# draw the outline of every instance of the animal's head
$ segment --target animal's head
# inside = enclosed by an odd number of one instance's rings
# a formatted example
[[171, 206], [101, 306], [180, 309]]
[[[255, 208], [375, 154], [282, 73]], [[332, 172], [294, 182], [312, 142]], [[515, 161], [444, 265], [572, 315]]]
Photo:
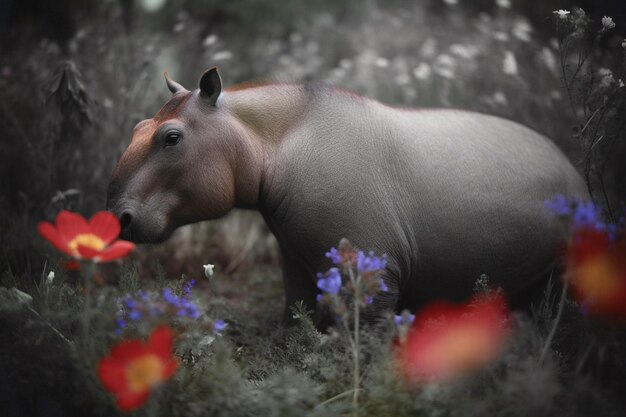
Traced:
[[219, 217], [229, 212], [235, 206], [235, 172], [237, 151], [242, 134], [241, 128], [230, 113], [220, 108], [221, 80], [216, 68], [211, 68], [201, 77], [199, 89], [188, 91], [165, 74], [167, 85], [173, 96], [153, 118], [144, 120], [135, 126], [130, 144], [121, 157], [112, 175], [108, 190], [107, 207], [119, 217], [122, 225], [122, 237], [138, 242], [159, 242], [168, 238], [174, 229], [182, 225]]

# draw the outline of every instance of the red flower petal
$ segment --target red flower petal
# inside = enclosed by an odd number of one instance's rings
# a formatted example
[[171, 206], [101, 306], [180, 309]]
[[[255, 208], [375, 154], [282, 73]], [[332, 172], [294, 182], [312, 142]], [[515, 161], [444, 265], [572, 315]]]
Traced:
[[78, 244], [77, 249], [82, 259], [92, 259], [99, 255], [101, 252], [97, 250], [87, 246], [82, 245]]
[[110, 356], [101, 359], [99, 362], [97, 371], [98, 377], [105, 389], [112, 392], [119, 392], [127, 390], [127, 384], [125, 372], [126, 362]]
[[80, 262], [75, 260], [67, 260], [69, 261], [62, 262], [61, 265], [64, 268], [69, 271], [76, 271], [80, 270]]
[[443, 302], [431, 304], [417, 314], [405, 344], [398, 350], [399, 372], [409, 379], [425, 380], [448, 379], [477, 369], [485, 365], [497, 355], [503, 346], [509, 331], [507, 320], [508, 315], [504, 299], [500, 296], [493, 294], [478, 298], [467, 304], [458, 306]]
[[162, 359], [166, 359], [171, 358], [172, 352], [172, 341], [173, 335], [170, 329], [164, 326], [160, 326], [153, 331], [150, 337], [148, 345], [148, 349]]
[[128, 412], [136, 409], [142, 406], [146, 402], [150, 395], [151, 391], [136, 393], [130, 391], [126, 391], [118, 394], [116, 399], [116, 403], [118, 407], [121, 411]]
[[101, 251], [95, 259], [99, 262], [107, 262], [127, 256], [135, 247], [135, 244], [131, 242], [123, 240], [116, 241], [110, 246]]
[[67, 242], [71, 241], [77, 234], [86, 233], [88, 232], [88, 226], [86, 220], [81, 215], [64, 210], [63, 210], [56, 216], [56, 225], [60, 236]]
[[101, 238], [104, 242], [107, 245], [117, 238], [121, 230], [120, 223], [116, 216], [107, 211], [100, 211], [92, 216], [88, 224], [91, 233]]
[[38, 230], [39, 234], [47, 240], [58, 250], [62, 252], [71, 256], [75, 256], [71, 251], [67, 245], [66, 241], [61, 237], [58, 231], [51, 223], [47, 222], [40, 222], [38, 225]]
[[129, 361], [143, 355], [147, 353], [148, 351], [144, 343], [139, 340], [130, 340], [121, 343], [112, 348], [110, 353], [110, 357], [120, 361]]

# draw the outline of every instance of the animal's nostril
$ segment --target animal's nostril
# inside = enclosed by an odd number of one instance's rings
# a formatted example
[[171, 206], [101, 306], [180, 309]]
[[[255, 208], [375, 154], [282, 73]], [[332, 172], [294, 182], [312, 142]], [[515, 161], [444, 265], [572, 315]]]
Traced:
[[124, 211], [120, 217], [121, 230], [122, 229], [123, 230], [127, 229], [130, 224], [132, 220], [132, 214], [131, 216], [130, 212], [126, 211], [125, 213]]

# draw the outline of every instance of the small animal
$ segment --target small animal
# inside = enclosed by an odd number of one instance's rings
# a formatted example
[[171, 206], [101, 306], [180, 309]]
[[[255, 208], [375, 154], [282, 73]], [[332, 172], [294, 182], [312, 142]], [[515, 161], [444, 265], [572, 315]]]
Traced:
[[130, 143], [114, 169], [108, 192], [108, 208], [119, 216], [123, 228], [122, 237], [138, 242], [163, 242], [179, 226], [224, 216], [234, 208], [259, 210], [278, 241], [283, 261], [284, 286], [288, 306], [300, 300], [313, 309], [317, 299], [316, 274], [330, 268], [325, 253], [344, 237], [360, 248], [386, 254], [388, 261], [384, 276], [389, 291], [375, 297], [370, 315], [387, 310], [416, 309], [434, 298], [457, 300], [471, 295], [474, 283], [484, 273], [514, 299], [548, 275], [553, 267], [557, 245], [549, 214], [545, 213], [543, 201], [557, 194], [588, 197], [584, 182], [570, 162], [549, 139], [515, 122], [483, 114], [449, 109], [398, 109], [339, 88], [304, 84], [241, 85], [225, 90], [216, 67], [203, 73], [197, 90], [188, 91], [165, 74], [167, 85], [173, 96], [155, 116], [136, 125]]

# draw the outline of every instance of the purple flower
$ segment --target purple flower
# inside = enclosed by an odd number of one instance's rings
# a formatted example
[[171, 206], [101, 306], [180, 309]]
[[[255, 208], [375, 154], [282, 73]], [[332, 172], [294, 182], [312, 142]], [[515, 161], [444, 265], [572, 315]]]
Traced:
[[545, 200], [544, 204], [546, 208], [547, 208], [557, 215], [567, 215], [571, 214], [572, 210], [572, 201], [563, 195], [558, 195], [553, 198]]
[[385, 282], [383, 278], [380, 278], [380, 291], [387, 292], [389, 289]]
[[118, 319], [116, 322], [117, 326], [120, 328], [126, 328], [127, 326], [126, 322], [124, 320]]
[[372, 303], [373, 301], [373, 297], [371, 296], [366, 296], [365, 300], [364, 301], [366, 305], [368, 305]]
[[320, 273], [316, 276], [318, 276], [317, 287], [328, 294], [338, 294], [342, 284], [341, 276], [338, 268], [332, 268], [324, 275]]
[[170, 288], [164, 288], [162, 294], [163, 298], [167, 303], [172, 305], [174, 306], [178, 306], [179, 302], [178, 297], [174, 294], [172, 292]]
[[224, 320], [220, 319], [216, 320], [215, 320], [213, 328], [214, 328], [214, 332], [218, 333], [223, 330], [227, 327], [227, 325]]
[[129, 314], [129, 318], [134, 321], [141, 319], [142, 315], [141, 311], [137, 310], [131, 310]]
[[580, 227], [587, 227], [591, 226], [596, 227], [605, 227], [601, 217], [601, 210], [597, 207], [590, 201], [578, 201], [574, 209], [572, 220], [575, 226]]
[[405, 319], [405, 315], [395, 315], [394, 320], [395, 324], [398, 326], [405, 324], [409, 327], [413, 322], [415, 318], [415, 314], [408, 314]]
[[182, 289], [185, 294], [187, 294], [187, 296], [191, 296], [192, 295], [191, 288], [195, 285], [196, 281], [197, 280], [191, 280], [183, 285]]
[[326, 257], [332, 260], [333, 264], [340, 265], [342, 260], [341, 256], [339, 252], [335, 247], [331, 247], [330, 251], [325, 254]]
[[387, 264], [386, 256], [380, 257], [375, 256], [373, 251], [369, 251], [369, 256], [366, 256], [363, 251], [358, 251], [357, 256], [357, 271], [361, 273], [369, 272], [379, 270], [384, 270]]
[[124, 304], [125, 304], [127, 308], [131, 309], [135, 307], [136, 303], [136, 302], [133, 298], [129, 297], [126, 297], [124, 300]]

